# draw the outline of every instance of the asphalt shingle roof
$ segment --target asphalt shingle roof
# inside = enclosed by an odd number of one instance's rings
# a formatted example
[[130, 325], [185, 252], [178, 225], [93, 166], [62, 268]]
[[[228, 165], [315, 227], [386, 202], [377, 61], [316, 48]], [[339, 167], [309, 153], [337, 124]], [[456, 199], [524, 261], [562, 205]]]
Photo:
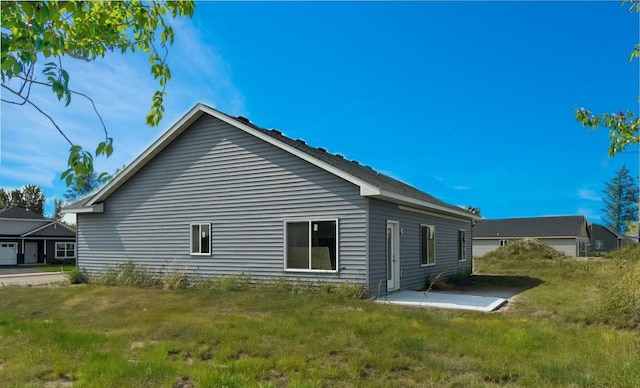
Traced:
[[492, 220], [485, 219], [478, 221], [473, 230], [473, 238], [498, 238], [503, 237], [507, 238], [542, 237], [565, 237], [569, 236], [586, 237], [584, 227], [586, 220], [584, 216], [557, 216], [553, 217], [515, 218]]

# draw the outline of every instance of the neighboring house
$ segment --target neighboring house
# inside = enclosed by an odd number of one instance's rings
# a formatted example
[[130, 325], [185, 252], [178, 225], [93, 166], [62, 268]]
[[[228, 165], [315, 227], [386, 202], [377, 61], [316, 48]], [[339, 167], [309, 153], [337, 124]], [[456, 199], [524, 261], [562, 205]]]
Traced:
[[476, 256], [481, 256], [513, 241], [525, 238], [534, 238], [564, 253], [568, 256], [577, 256], [584, 255], [590, 239], [590, 228], [585, 216], [556, 216], [554, 217], [517, 218], [490, 220], [481, 220], [474, 226], [473, 235], [473, 251]]
[[591, 226], [591, 237], [589, 249], [590, 252], [606, 252], [619, 249], [628, 242], [627, 241], [624, 236], [620, 235], [614, 231], [605, 226], [593, 223]]
[[232, 117], [199, 103], [98, 192], [65, 208], [65, 212], [77, 213], [78, 245], [78, 266], [93, 274], [110, 266], [129, 261], [161, 271], [173, 269], [200, 276], [245, 275], [258, 279], [283, 277], [292, 280], [331, 282], [357, 282], [380, 294], [401, 289], [423, 289], [427, 281], [443, 271], [448, 275], [471, 272], [471, 226], [479, 217], [459, 207], [447, 204], [417, 189], [343, 157], [289, 138], [278, 131], [259, 128], [243, 117]]
[[76, 256], [76, 234], [74, 230], [59, 222], [47, 219], [41, 215], [16, 207], [0, 209], [0, 265], [32, 264], [41, 263], [50, 263], [60, 261], [74, 261]]

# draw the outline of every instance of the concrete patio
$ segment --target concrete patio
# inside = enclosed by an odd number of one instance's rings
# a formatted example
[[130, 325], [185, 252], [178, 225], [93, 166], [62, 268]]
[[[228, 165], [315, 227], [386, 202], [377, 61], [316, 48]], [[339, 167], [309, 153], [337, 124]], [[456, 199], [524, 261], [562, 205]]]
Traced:
[[502, 306], [508, 303], [508, 299], [496, 297], [465, 294], [459, 293], [435, 291], [430, 291], [426, 293], [423, 291], [401, 291], [376, 300], [378, 303], [398, 305], [418, 307], [429, 307], [449, 309], [469, 310], [474, 311], [489, 312], [497, 310]]

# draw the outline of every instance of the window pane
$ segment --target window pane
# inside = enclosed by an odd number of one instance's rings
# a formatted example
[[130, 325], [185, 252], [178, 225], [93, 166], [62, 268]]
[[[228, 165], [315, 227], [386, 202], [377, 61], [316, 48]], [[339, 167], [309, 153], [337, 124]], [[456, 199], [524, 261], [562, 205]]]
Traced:
[[210, 253], [210, 225], [208, 224], [201, 224], [200, 227], [200, 231], [201, 235], [200, 242], [201, 243], [200, 248], [200, 252], [203, 253]]
[[421, 264], [424, 265], [428, 264], [428, 258], [427, 260], [428, 254], [428, 229], [430, 229], [426, 226], [421, 226], [420, 228], [420, 232], [421, 254]]
[[192, 225], [191, 234], [191, 239], [192, 237], [191, 244], [191, 253], [200, 253], [199, 246], [199, 225]]
[[435, 227], [431, 226], [427, 226], [428, 234], [428, 263], [430, 264], [434, 264], [435, 262]]
[[309, 222], [291, 222], [286, 224], [286, 268], [299, 269], [309, 269]]
[[63, 250], [56, 250], [56, 257], [63, 258], [61, 257], [65, 257], [65, 251]]
[[336, 221], [319, 221], [317, 222], [311, 222], [312, 229], [311, 232], [312, 241], [311, 250], [311, 269], [332, 270], [336, 270], [336, 264], [337, 251], [336, 247], [337, 243], [336, 232]]

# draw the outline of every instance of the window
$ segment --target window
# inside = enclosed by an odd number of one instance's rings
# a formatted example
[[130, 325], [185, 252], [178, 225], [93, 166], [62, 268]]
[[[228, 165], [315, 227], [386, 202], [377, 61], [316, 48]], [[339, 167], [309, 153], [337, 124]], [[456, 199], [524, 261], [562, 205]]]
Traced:
[[466, 231], [464, 230], [459, 230], [458, 233], [458, 257], [459, 261], [465, 261], [466, 259]]
[[76, 244], [68, 242], [56, 242], [55, 245], [56, 254], [56, 258], [76, 258]]
[[508, 240], [499, 240], [499, 245], [500, 247], [504, 246], [508, 244]]
[[210, 255], [210, 251], [211, 243], [210, 235], [211, 225], [208, 223], [192, 223], [191, 226], [191, 255]]
[[285, 269], [296, 270], [335, 271], [337, 270], [338, 235], [337, 230], [338, 225], [337, 220], [323, 220], [321, 221], [298, 221], [285, 223]]
[[603, 240], [596, 240], [595, 244], [595, 248], [596, 250], [600, 250], [603, 249]]
[[430, 225], [421, 225], [420, 228], [421, 254], [421, 265], [431, 265], [435, 264], [435, 227]]

